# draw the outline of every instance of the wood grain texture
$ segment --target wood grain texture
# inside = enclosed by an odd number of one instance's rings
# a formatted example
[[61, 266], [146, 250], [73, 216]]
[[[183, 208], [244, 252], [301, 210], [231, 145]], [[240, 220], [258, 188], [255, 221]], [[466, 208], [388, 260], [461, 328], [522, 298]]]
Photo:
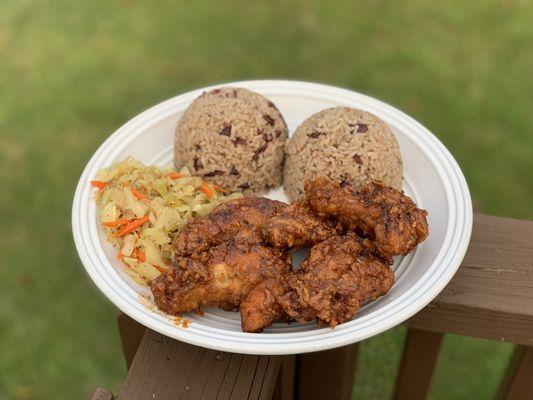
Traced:
[[500, 386], [499, 392], [495, 399], [499, 400], [516, 400], [529, 399], [533, 398], [533, 348], [519, 345], [516, 346], [505, 375]]
[[414, 329], [408, 329], [404, 346], [404, 350], [396, 383], [395, 393], [393, 398], [396, 400], [421, 400], [426, 399], [430, 387], [442, 340], [444, 334], [436, 332], [425, 331]]
[[345, 346], [330, 350], [312, 353], [298, 355], [296, 359], [296, 399], [302, 400], [311, 399], [320, 400], [324, 399], [341, 400], [350, 400], [351, 396], [356, 367], [358, 344]]
[[295, 385], [296, 371], [295, 367], [296, 363], [296, 355], [289, 355], [283, 357], [280, 371], [278, 375], [278, 379], [272, 399], [275, 400], [293, 400], [295, 393]]
[[124, 357], [125, 359], [127, 369], [131, 368], [130, 367], [136, 352], [146, 331], [146, 327], [136, 321], [124, 313], [120, 313], [117, 317], [117, 321], [119, 329]]
[[511, 342], [533, 346], [533, 268], [533, 222], [475, 214], [474, 227], [471, 242], [463, 263], [452, 280], [439, 296], [423, 310], [407, 321], [407, 326], [420, 329], [438, 331]]
[[147, 329], [136, 354], [118, 398], [120, 400], [155, 399], [159, 400], [182, 399], [246, 399], [251, 400], [271, 398], [276, 384], [282, 358], [278, 356], [259, 356], [225, 353], [194, 346], [174, 340]]
[[114, 400], [113, 394], [108, 390], [103, 388], [96, 388], [90, 395], [88, 399], [91, 400]]

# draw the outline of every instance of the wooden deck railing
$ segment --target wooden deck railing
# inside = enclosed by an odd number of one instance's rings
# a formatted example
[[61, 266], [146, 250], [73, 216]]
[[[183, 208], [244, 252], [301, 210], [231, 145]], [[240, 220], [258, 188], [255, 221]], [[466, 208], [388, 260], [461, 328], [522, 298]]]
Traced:
[[[494, 217], [476, 214], [474, 221], [474, 230], [467, 254], [457, 274], [441, 294], [429, 305], [405, 323], [408, 329], [395, 391], [394, 399], [426, 399], [444, 333], [450, 333], [516, 343], [515, 350], [495, 398], [508, 400], [533, 399], [533, 222]], [[129, 369], [126, 379], [117, 399], [279, 399], [350, 399], [355, 372], [358, 344], [322, 352], [292, 356], [254, 356], [216, 352], [178, 342], [144, 328], [123, 314], [118, 319], [126, 362]], [[100, 388], [92, 394], [91, 399], [112, 399], [112, 393]]]

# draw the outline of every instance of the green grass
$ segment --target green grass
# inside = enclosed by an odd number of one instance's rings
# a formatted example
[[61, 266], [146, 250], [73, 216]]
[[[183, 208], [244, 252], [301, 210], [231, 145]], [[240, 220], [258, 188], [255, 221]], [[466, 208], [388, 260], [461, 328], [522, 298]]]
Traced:
[[[231, 80], [278, 77], [324, 82], [347, 87], [378, 97], [408, 112], [437, 134], [454, 154], [464, 170], [478, 210], [488, 213], [531, 219], [533, 136], [533, 90], [531, 46], [533, 42], [533, 6], [526, 1], [444, 2], [340, 1], [331, 6], [326, 1], [271, 1], [262, 5], [247, 1], [72, 1], [4, 0], [0, 5], [0, 220], [0, 399], [84, 398], [91, 388], [101, 385], [117, 391], [125, 372], [115, 322], [116, 311], [90, 282], [76, 256], [70, 233], [70, 206], [76, 182], [88, 158], [111, 132], [138, 112], [162, 100], [192, 88]], [[435, 399], [489, 399], [500, 378], [511, 349], [510, 345], [451, 336], [445, 340], [430, 398]], [[384, 399], [391, 394], [404, 333], [398, 328], [363, 343], [355, 392], [356, 399]]]

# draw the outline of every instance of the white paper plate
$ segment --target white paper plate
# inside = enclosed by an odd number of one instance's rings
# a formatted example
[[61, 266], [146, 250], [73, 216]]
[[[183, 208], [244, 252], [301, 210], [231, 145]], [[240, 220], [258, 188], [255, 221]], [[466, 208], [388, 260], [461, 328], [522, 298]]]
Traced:
[[[138, 297], [147, 291], [136, 284], [123, 272], [123, 267], [116, 259], [116, 252], [105, 240], [99, 225], [90, 180], [94, 178], [98, 170], [128, 156], [133, 156], [148, 164], [167, 165], [172, 161], [174, 127], [186, 107], [207, 88], [196, 90], [176, 97], [155, 106], [135, 117], [115, 132], [103, 143], [87, 165], [79, 181], [73, 202], [72, 219], [73, 234], [80, 258], [90, 276], [103, 293], [121, 310], [142, 324], [165, 335], [196, 345], [231, 352], [255, 354], [289, 354], [324, 350], [356, 342], [377, 334], [402, 322], [424, 307], [444, 288], [458, 268], [467, 248], [471, 234], [472, 214], [471, 200], [465, 179], [455, 160], [439, 140], [423, 126], [402, 112], [380, 101], [352, 91], [319, 84], [289, 81], [248, 81], [225, 84], [249, 89], [265, 95], [277, 105], [287, 122], [291, 133], [305, 119], [317, 111], [333, 106], [350, 106], [371, 112], [388, 123], [398, 139], [404, 163], [405, 174], [404, 189], [420, 207], [428, 210], [430, 234], [427, 240], [417, 248], [414, 254], [398, 259], [395, 264], [396, 283], [388, 294], [363, 308], [354, 319], [333, 329], [328, 327], [318, 328], [315, 323], [276, 324], [258, 335], [241, 332], [239, 314], [209, 308], [203, 316], [185, 315], [192, 322], [188, 328], [179, 327], [168, 317], [148, 308]], [[279, 189], [270, 193], [270, 197], [285, 200], [283, 192]]]

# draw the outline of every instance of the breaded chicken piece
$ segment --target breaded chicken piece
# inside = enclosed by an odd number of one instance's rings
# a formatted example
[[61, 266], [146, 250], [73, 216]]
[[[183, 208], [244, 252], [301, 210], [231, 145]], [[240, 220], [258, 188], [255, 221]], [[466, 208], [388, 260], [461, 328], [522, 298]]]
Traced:
[[273, 217], [265, 222], [261, 230], [262, 234], [266, 241], [276, 248], [287, 249], [305, 247], [314, 245], [338, 233], [335, 224], [330, 221], [320, 219], [310, 209], [306, 201], [302, 200], [298, 200], [285, 207], [284, 207]]
[[378, 183], [373, 183], [356, 192], [348, 187], [342, 187], [338, 184], [326, 178], [318, 178], [306, 181], [305, 186], [306, 198], [311, 208], [322, 218], [335, 218], [348, 229], [373, 241], [377, 251], [385, 256], [402, 255], [410, 253], [421, 242], [428, 236], [427, 211], [419, 209], [409, 197], [394, 189]]
[[394, 274], [386, 262], [368, 253], [361, 239], [351, 235], [336, 235], [314, 246], [309, 255], [302, 263], [299, 269], [288, 274], [284, 280], [275, 279], [264, 281], [252, 290], [241, 304], [242, 329], [246, 332], [258, 332], [285, 314], [292, 319], [299, 321], [316, 320], [320, 323], [328, 324], [332, 327], [349, 320], [355, 315], [362, 305], [387, 293], [394, 282]]
[[244, 230], [254, 231], [260, 228], [265, 222], [287, 206], [285, 203], [261, 197], [250, 197], [229, 201], [218, 206], [207, 216], [191, 220], [174, 239], [175, 254], [180, 256], [203, 252], [216, 245], [233, 239], [238, 233]]
[[[350, 319], [356, 314], [359, 308], [367, 302], [374, 300], [388, 292], [394, 281], [394, 275], [389, 265], [372, 255], [366, 253], [361, 240], [353, 236], [342, 236], [338, 235], [330, 238], [320, 243], [312, 248], [310, 254], [302, 263], [299, 270], [289, 279], [289, 285], [297, 295], [297, 302], [294, 304], [294, 296], [284, 296], [280, 298], [281, 306], [288, 315], [297, 320], [309, 320], [307, 308], [313, 310], [318, 323], [325, 323], [333, 327]], [[302, 317], [302, 309], [305, 310]]]
[[274, 278], [265, 280], [260, 283], [250, 291], [247, 297], [242, 301], [240, 306], [241, 320], [241, 327], [244, 332], [261, 332], [263, 328], [271, 325], [275, 322], [281, 320], [289, 321], [290, 319], [284, 312], [277, 298], [285, 294], [290, 290], [283, 279]]
[[264, 246], [259, 243], [253, 244], [247, 241], [234, 240], [211, 247], [207, 251], [189, 256], [177, 257], [174, 262], [173, 269], [162, 274], [150, 283], [156, 305], [165, 312], [175, 315], [186, 312], [199, 311], [203, 307], [216, 306], [226, 310], [237, 310], [241, 302], [248, 294], [250, 290], [264, 280], [270, 278], [278, 279], [287, 275], [292, 268], [291, 256], [277, 249]]

